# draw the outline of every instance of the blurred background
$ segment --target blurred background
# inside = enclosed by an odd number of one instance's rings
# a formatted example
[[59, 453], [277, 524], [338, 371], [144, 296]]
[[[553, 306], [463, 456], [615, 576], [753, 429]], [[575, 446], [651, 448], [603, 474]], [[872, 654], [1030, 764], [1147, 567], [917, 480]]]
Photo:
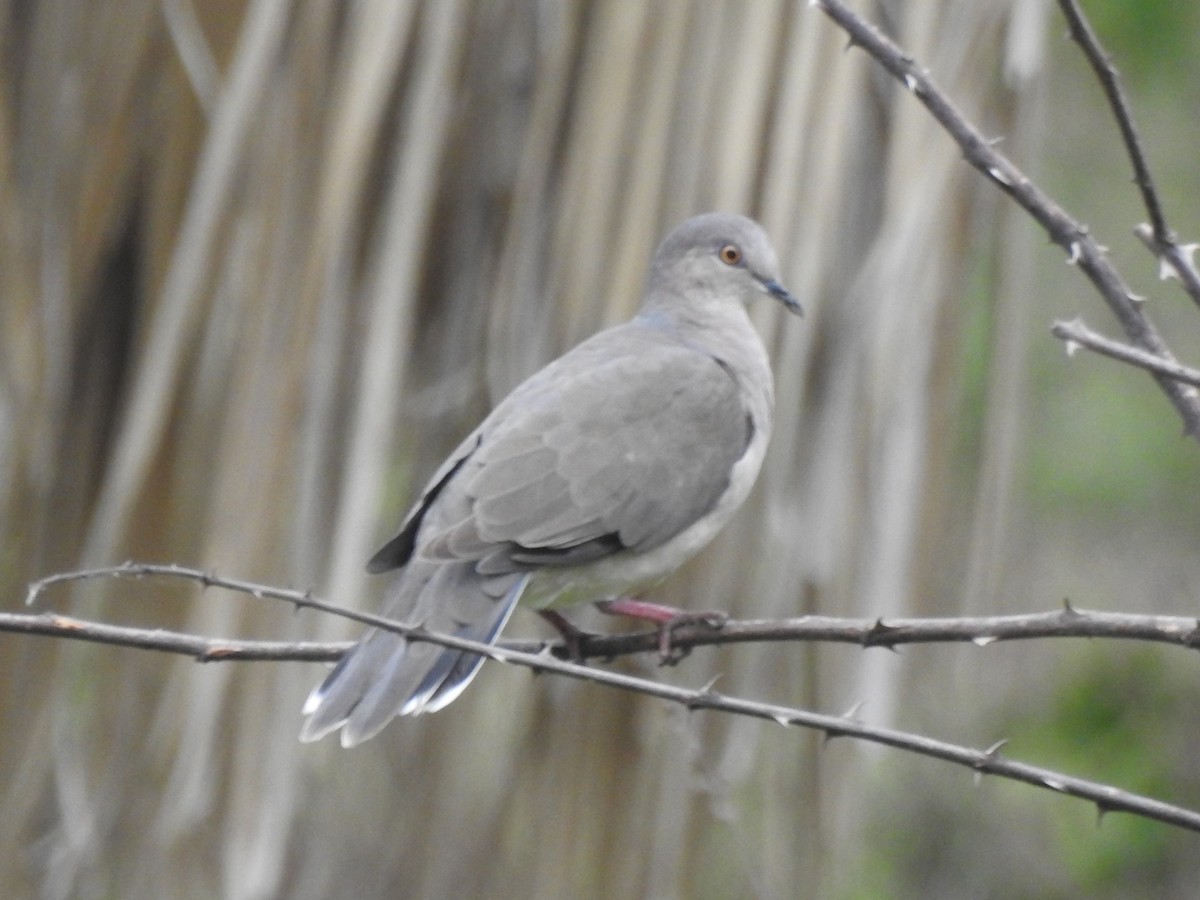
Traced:
[[[134, 559], [196, 566], [373, 609], [380, 587], [362, 564], [399, 522], [412, 492], [498, 396], [570, 345], [635, 310], [646, 261], [663, 232], [690, 214], [715, 208], [753, 214], [771, 233], [806, 319], [755, 310], [777, 371], [777, 429], [758, 489], [725, 535], [657, 593], [664, 601], [748, 617], [996, 614], [1076, 607], [1194, 615], [1200, 605], [1200, 454], [1149, 377], [1082, 353], [1069, 360], [1047, 328], [1074, 315], [1117, 335], [1103, 304], [1032, 222], [972, 170], [919, 106], [801, 0], [436, 0], [115, 0], [102, 4], [0, 1], [0, 607], [19, 610], [27, 581], [55, 571]], [[1192, 896], [1200, 873], [1194, 836], [1065, 798], [899, 753], [709, 714], [491, 664], [458, 703], [436, 716], [399, 722], [356, 751], [297, 742], [302, 700], [324, 668], [305, 663], [204, 665], [139, 651], [0, 634], [0, 882], [7, 897], [1063, 897]], [[695, 687], [719, 674], [724, 692], [863, 718], [981, 748], [1008, 737], [1007, 755], [1200, 808], [1196, 659], [1178, 649], [1064, 641], [863, 651], [843, 646], [742, 646], [698, 651], [671, 671], [640, 658], [617, 665]], [[1105, 242], [1179, 356], [1196, 365], [1200, 317], [1130, 233], [1145, 217], [1102, 95], [1048, 0], [859, 3], [922, 61], [968, 115]], [[1195, 4], [1090, 0], [1084, 4], [1123, 72], [1171, 223], [1187, 242], [1200, 237], [1200, 11]], [[340, 640], [358, 633], [349, 623], [191, 585], [126, 581], [55, 590], [43, 608], [217, 636]], [[518, 612], [508, 635], [547, 636], [537, 617]]]

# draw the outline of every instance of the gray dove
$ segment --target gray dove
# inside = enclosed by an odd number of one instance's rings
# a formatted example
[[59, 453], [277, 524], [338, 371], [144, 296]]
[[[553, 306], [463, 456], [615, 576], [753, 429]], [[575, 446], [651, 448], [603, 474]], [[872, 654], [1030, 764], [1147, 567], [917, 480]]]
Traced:
[[[592, 336], [523, 382], [489, 414], [436, 471], [397, 533], [368, 563], [370, 573], [398, 570], [384, 600], [384, 614], [439, 632], [490, 644], [496, 641], [518, 602], [562, 623], [556, 609], [592, 600], [607, 612], [652, 619], [668, 629], [681, 611], [631, 599], [669, 574], [710, 542], [745, 500], [758, 474], [773, 425], [773, 381], [765, 349], [748, 316], [745, 304], [767, 294], [799, 314], [800, 304], [780, 283], [776, 254], [758, 223], [737, 214], [704, 214], [687, 220], [664, 238], [652, 261], [640, 310], [632, 320]], [[306, 700], [301, 740], [313, 741], [341, 727], [341, 744], [351, 747], [375, 735], [395, 716], [437, 711], [456, 698], [480, 669], [482, 656], [371, 629]]]

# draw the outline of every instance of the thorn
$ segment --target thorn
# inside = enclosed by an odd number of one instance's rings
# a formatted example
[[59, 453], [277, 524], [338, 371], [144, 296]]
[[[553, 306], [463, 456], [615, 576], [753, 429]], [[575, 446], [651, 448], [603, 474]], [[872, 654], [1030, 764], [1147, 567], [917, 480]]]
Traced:
[[919, 94], [920, 85], [916, 77], [910, 73], [905, 73], [904, 80], [905, 84], [909, 91], [915, 94]]
[[1165, 256], [1159, 256], [1159, 267], [1158, 276], [1161, 281], [1165, 281], [1170, 279], [1181, 280], [1175, 268]]
[[808, 5], [809, 8], [816, 8], [825, 11], [825, 5], [823, 0], [809, 0]]
[[823, 745], [827, 744], [836, 738], [845, 737], [846, 733], [843, 731], [835, 728], [826, 728], [823, 732]]
[[1059, 780], [1051, 777], [1040, 779], [1044, 786], [1052, 790], [1059, 792], [1065, 792], [1065, 784]]
[[1147, 300], [1146, 296], [1139, 295], [1132, 292], [1127, 292], [1126, 297], [1132, 303], [1139, 306], [1145, 304]]
[[787, 715], [779, 714], [771, 717], [774, 721], [783, 726], [788, 728], [792, 723]]
[[1077, 241], [1072, 241], [1069, 248], [1069, 255], [1067, 260], [1067, 264], [1072, 266], [1076, 265], [1081, 257], [1081, 244]]
[[1002, 185], [1011, 187], [1012, 183], [1011, 179], [997, 167], [988, 167], [987, 172], [997, 182]]
[[858, 714], [865, 705], [865, 701], [858, 701], [850, 707], [847, 711], [842, 714], [842, 718], [858, 722]]
[[883, 621], [882, 617], [876, 619], [872, 626], [863, 636], [862, 643], [864, 647], [882, 646], [895, 652], [895, 645], [889, 641], [888, 635], [896, 631], [897, 629], [887, 625]]
[[974, 764], [975, 771], [973, 777], [974, 786], [978, 787], [982, 781], [982, 777], [987, 771], [988, 767], [998, 759], [1000, 749], [1008, 743], [1008, 738], [999, 740], [984, 750], [981, 759]]
[[1153, 230], [1150, 224], [1143, 222], [1134, 227], [1134, 234], [1144, 241], [1149, 242], [1153, 240]]
[[1010, 741], [1006, 737], [997, 741], [992, 745], [987, 748], [984, 752], [987, 761], [991, 762], [999, 757], [999, 751]]
[[1080, 618], [1081, 614], [1073, 607], [1068, 598], [1063, 598], [1063, 608], [1061, 613], [1061, 617], [1067, 620]]
[[978, 647], [985, 647], [1000, 640], [996, 635], [979, 635], [971, 639], [971, 642]]
[[1096, 827], [1101, 828], [1105, 816], [1111, 809], [1101, 802], [1097, 802], [1096, 805], [1097, 812], [1096, 821]]
[[1007, 139], [1002, 135], [987, 139], [986, 139], [985, 143], [989, 146], [997, 146], [1003, 143]]
[[710, 706], [719, 695], [711, 689], [720, 677], [720, 674], [713, 678], [701, 688], [693, 692], [685, 701], [685, 706], [689, 711]]
[[1068, 358], [1072, 358], [1079, 349], [1083, 346], [1078, 342], [1071, 339], [1065, 340], [1064, 347]]

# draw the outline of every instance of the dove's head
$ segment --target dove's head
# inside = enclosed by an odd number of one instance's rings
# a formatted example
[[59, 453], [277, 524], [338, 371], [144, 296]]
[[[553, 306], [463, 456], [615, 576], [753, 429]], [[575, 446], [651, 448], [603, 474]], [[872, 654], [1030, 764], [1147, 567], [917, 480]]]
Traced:
[[667, 235], [658, 248], [651, 264], [646, 301], [646, 307], [683, 302], [690, 305], [710, 299], [725, 301], [733, 299], [746, 303], [765, 294], [777, 299], [792, 313], [803, 314], [799, 301], [781, 285], [777, 256], [761, 226], [745, 216], [721, 213], [708, 213], [688, 219]]

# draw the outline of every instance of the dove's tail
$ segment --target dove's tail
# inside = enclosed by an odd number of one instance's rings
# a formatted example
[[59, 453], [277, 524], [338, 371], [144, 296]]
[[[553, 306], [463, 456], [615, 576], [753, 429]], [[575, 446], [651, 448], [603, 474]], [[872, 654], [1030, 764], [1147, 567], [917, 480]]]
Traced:
[[[341, 727], [341, 744], [347, 748], [375, 736], [394, 716], [436, 711], [449, 704], [468, 686], [485, 659], [474, 653], [407, 639], [395, 633], [373, 629], [349, 651], [308, 697], [302, 712], [308, 717], [299, 735], [302, 742], [314, 741]], [[420, 583], [421, 598], [410, 617], [429, 631], [489, 644], [495, 643], [528, 583], [529, 574], [514, 575], [501, 579], [482, 579], [471, 564], [441, 565], [428, 579], [414, 579], [411, 568], [399, 577], [396, 589], [402, 594], [408, 584]]]

